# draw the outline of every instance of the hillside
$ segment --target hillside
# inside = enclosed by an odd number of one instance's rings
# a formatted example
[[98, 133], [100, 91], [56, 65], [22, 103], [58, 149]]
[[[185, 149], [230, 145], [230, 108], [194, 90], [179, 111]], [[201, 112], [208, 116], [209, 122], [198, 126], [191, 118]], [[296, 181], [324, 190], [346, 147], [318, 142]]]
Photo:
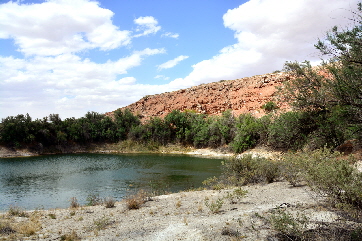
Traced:
[[[277, 104], [279, 108], [284, 109], [288, 108], [287, 103], [278, 102], [275, 98], [276, 87], [281, 86], [282, 82], [291, 79], [290, 74], [281, 72], [279, 73], [261, 75], [233, 80], [224, 80], [207, 84], [204, 84], [186, 89], [154, 95], [146, 96], [134, 103], [125, 107], [120, 108], [121, 110], [128, 109], [133, 113], [141, 116], [141, 118], [148, 119], [155, 116], [163, 117], [173, 110], [192, 110], [198, 113], [213, 115], [218, 115], [226, 110], [231, 109], [234, 115], [239, 115], [242, 113], [251, 113], [255, 116], [263, 116], [265, 113], [261, 106], [269, 101], [273, 101]], [[112, 115], [110, 111], [107, 115]]]

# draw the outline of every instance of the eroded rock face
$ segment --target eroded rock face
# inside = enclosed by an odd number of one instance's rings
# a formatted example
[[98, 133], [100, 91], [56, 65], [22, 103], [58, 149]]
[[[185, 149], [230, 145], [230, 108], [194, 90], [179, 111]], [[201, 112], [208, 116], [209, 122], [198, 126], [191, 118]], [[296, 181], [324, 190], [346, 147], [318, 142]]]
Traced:
[[[275, 95], [277, 90], [276, 87], [281, 86], [282, 82], [289, 80], [291, 76], [285, 73], [270, 74], [262, 75], [233, 80], [224, 80], [208, 84], [204, 84], [186, 89], [155, 95], [147, 96], [132, 104], [119, 109], [128, 109], [133, 113], [141, 116], [144, 121], [153, 116], [164, 117], [173, 110], [192, 110], [200, 113], [212, 115], [218, 115], [227, 110], [231, 109], [234, 115], [237, 116], [243, 113], [250, 113], [257, 117], [263, 116], [265, 113], [261, 106], [270, 101], [277, 103], [278, 107], [283, 110], [288, 108], [287, 104], [276, 100]], [[105, 115], [112, 115], [111, 111]]]

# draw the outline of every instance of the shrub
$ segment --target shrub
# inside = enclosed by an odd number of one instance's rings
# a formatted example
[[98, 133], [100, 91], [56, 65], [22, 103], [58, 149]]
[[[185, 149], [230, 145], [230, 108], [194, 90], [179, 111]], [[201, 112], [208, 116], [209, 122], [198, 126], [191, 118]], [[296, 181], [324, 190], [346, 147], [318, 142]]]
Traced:
[[0, 221], [0, 235], [4, 234], [8, 235], [16, 232], [12, 226], [11, 226], [9, 222]]
[[276, 109], [278, 109], [278, 107], [276, 103], [272, 101], [270, 101], [268, 102], [261, 106], [263, 107], [260, 107], [266, 111], [266, 112], [270, 112]]
[[304, 133], [302, 133], [301, 126], [306, 124], [302, 122], [302, 113], [298, 112], [287, 112], [282, 114], [270, 124], [268, 130], [269, 134], [268, 139], [268, 144], [275, 148], [291, 149], [297, 149], [303, 146], [305, 141], [306, 137]]
[[30, 216], [25, 212], [25, 210], [20, 207], [16, 206], [10, 206], [8, 212], [9, 215], [12, 216], [22, 217], [26, 217]]
[[134, 209], [138, 209], [146, 202], [147, 198], [146, 192], [144, 190], [140, 190], [135, 194], [129, 196], [125, 199], [127, 207], [129, 210]]
[[303, 236], [303, 232], [306, 231], [306, 228], [309, 221], [307, 217], [306, 216], [299, 213], [298, 213], [294, 216], [289, 212], [288, 212], [281, 208], [277, 208], [272, 211], [271, 215], [269, 215], [268, 220], [271, 223], [272, 227], [288, 240], [299, 240]]
[[74, 231], [73, 230], [71, 234], [67, 234], [61, 235], [60, 240], [65, 241], [77, 241], [82, 239], [77, 235], [78, 234]]
[[260, 132], [262, 128], [262, 126], [258, 119], [249, 114], [244, 114], [246, 115], [240, 115], [237, 121], [236, 126], [236, 132], [235, 137], [232, 143], [231, 144], [234, 152], [236, 153], [240, 153], [248, 149], [253, 147], [257, 144], [260, 137]]
[[230, 203], [234, 204], [241, 199], [247, 195], [248, 191], [246, 190], [244, 190], [240, 188], [237, 188], [232, 191], [234, 192], [228, 192], [226, 196], [224, 197], [230, 201]]
[[70, 207], [73, 208], [78, 208], [80, 205], [76, 197], [72, 197], [70, 200]]
[[88, 206], [94, 206], [102, 204], [102, 199], [98, 196], [100, 195], [90, 194], [89, 194], [86, 199], [87, 203], [85, 204]]
[[106, 208], [111, 208], [115, 207], [116, 200], [112, 197], [108, 197], [104, 198], [103, 202]]
[[104, 229], [111, 224], [112, 224], [112, 223], [108, 217], [104, 216], [99, 218], [98, 218], [94, 220], [93, 221], [93, 228], [97, 231]]
[[223, 172], [221, 176], [221, 180], [230, 184], [235, 185], [245, 185], [251, 183], [259, 183], [264, 182], [271, 183], [280, 176], [279, 169], [279, 164], [265, 158], [257, 156], [253, 157], [254, 156], [249, 154], [238, 157], [233, 157], [227, 160], [222, 163], [223, 167]]
[[223, 199], [219, 198], [215, 201], [209, 201], [209, 199], [207, 198], [205, 198], [205, 206], [209, 208], [209, 210], [213, 213], [218, 213], [220, 210], [224, 202]]
[[342, 159], [340, 153], [334, 152], [326, 148], [315, 150], [315, 151], [292, 153], [285, 155], [284, 162], [290, 163], [300, 173], [300, 177], [307, 182], [308, 185], [315, 191], [324, 195], [328, 195], [335, 204], [342, 203], [349, 204], [359, 209], [362, 209], [362, 186], [360, 185], [362, 182], [362, 174], [355, 167], [350, 164], [355, 161], [352, 159]]

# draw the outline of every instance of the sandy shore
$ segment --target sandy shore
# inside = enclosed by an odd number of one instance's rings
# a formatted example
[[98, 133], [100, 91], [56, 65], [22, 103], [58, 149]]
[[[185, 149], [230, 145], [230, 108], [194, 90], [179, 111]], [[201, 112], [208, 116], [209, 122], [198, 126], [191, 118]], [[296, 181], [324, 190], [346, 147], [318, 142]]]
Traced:
[[[291, 187], [287, 182], [278, 182], [266, 185], [257, 185], [241, 187], [249, 193], [243, 198], [231, 197], [234, 189], [222, 190], [208, 190], [188, 192], [183, 192], [154, 197], [139, 209], [129, 210], [125, 200], [116, 203], [114, 208], [107, 208], [103, 206], [90, 206], [65, 209], [43, 210], [29, 212], [29, 217], [8, 217], [7, 214], [2, 214], [2, 222], [8, 221], [14, 225], [22, 225], [33, 222], [36, 228], [36, 232], [28, 237], [18, 233], [2, 234], [2, 238], [10, 240], [21, 237], [25, 240], [67, 240], [64, 238], [77, 237], [81, 240], [232, 240], [236, 238], [244, 240], [264, 240], [275, 233], [265, 218], [278, 206], [290, 212], [302, 212], [310, 217], [312, 222], [323, 221], [334, 221], [339, 217], [331, 211], [316, 209], [323, 200], [315, 196], [306, 186], [300, 187]], [[222, 200], [223, 204], [217, 212], [210, 207], [210, 203], [216, 204], [217, 199]]]

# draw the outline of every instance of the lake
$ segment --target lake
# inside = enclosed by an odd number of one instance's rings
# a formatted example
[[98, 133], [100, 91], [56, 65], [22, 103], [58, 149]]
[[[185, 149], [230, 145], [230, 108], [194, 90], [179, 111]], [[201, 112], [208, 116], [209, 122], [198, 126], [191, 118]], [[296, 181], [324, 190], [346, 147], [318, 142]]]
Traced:
[[71, 198], [76, 197], [81, 205], [85, 205], [88, 195], [97, 195], [101, 197], [112, 197], [118, 200], [140, 189], [150, 189], [154, 191], [169, 191], [173, 192], [202, 186], [202, 181], [210, 177], [220, 175], [221, 159], [201, 158], [183, 155], [135, 154], [122, 154], [118, 155], [102, 154], [68, 154], [66, 155], [55, 155], [15, 158], [0, 158], [0, 211], [3, 211], [14, 205], [30, 210], [36, 209], [63, 208], [69, 207]]

